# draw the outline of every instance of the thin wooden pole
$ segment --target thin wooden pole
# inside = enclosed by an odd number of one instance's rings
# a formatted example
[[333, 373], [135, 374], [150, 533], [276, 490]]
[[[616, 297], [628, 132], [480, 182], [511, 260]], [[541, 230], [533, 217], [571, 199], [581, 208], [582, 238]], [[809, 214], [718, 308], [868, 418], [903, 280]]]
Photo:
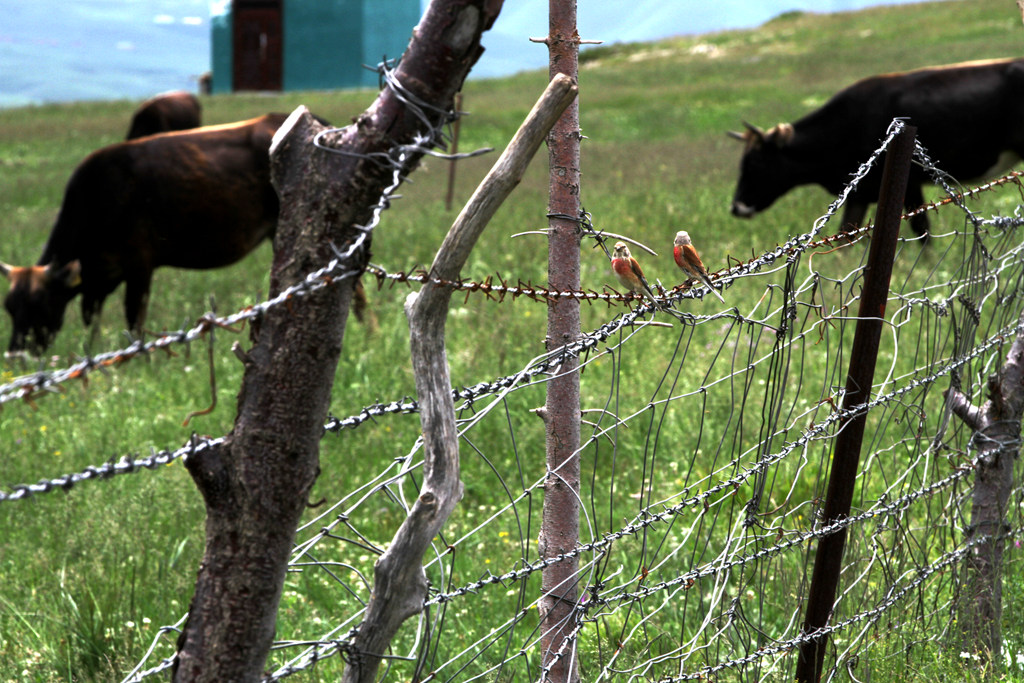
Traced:
[[446, 210], [451, 210], [453, 199], [457, 165], [458, 160], [454, 158], [458, 153], [458, 147], [460, 128], [462, 105], [462, 92], [456, 94], [455, 99], [455, 110], [458, 116], [452, 125], [452, 142], [449, 152], [453, 157], [449, 162], [448, 185], [446, 195], [445, 204]]
[[[558, 683], [574, 683], [579, 680], [574, 617], [577, 602], [578, 559], [570, 553], [577, 546], [579, 537], [580, 464], [577, 452], [580, 441], [580, 390], [577, 358], [565, 354], [556, 375], [548, 382], [545, 411], [547, 468], [539, 555], [545, 558], [570, 556], [549, 565], [543, 570], [541, 606], [542, 668], [540, 680]], [[549, 242], [548, 275], [550, 287], [559, 290], [577, 290], [580, 285], [580, 230], [575, 218], [580, 215], [580, 132], [578, 100], [574, 100], [554, 126], [548, 138], [550, 178], [549, 185]], [[579, 39], [576, 28], [576, 0], [549, 0], [549, 77], [564, 74], [577, 83]], [[579, 301], [568, 297], [548, 303], [548, 329], [546, 345], [552, 351], [581, 337]]]

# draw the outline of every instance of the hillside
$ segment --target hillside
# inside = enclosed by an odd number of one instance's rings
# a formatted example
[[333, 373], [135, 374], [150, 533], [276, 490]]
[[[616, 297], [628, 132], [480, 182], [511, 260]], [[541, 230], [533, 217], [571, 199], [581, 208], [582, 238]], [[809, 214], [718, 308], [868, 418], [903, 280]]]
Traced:
[[[582, 199], [596, 226], [652, 244], [661, 255], [643, 260], [648, 277], [672, 287], [680, 278], [668, 253], [675, 230], [689, 229], [712, 271], [761, 253], [807, 228], [832, 198], [816, 187], [798, 189], [750, 222], [728, 214], [741, 149], [725, 133], [747, 121], [763, 126], [797, 118], [849, 83], [866, 75], [964, 60], [1005, 57], [1024, 53], [1024, 26], [1012, 0], [957, 0], [834, 14], [788, 13], [757, 29], [590, 49], [581, 63]], [[160, 626], [177, 622], [187, 608], [203, 546], [203, 503], [183, 467], [174, 464], [0, 505], [0, 584], [0, 680], [118, 680], [142, 658]], [[118, 459], [182, 446], [193, 435], [224, 435], [231, 429], [242, 368], [230, 346], [249, 337], [218, 328], [209, 369], [205, 342], [126, 365], [0, 410], [0, 486], [3, 490]], [[611, 457], [600, 438], [590, 451], [587, 522], [595, 536], [656, 508], [656, 497], [708, 489], [717, 437], [740, 422], [736, 445], [761, 430], [761, 396], [720, 391], [701, 404], [703, 387], [654, 434], [641, 422], [670, 367], [681, 386], [718, 362], [739, 367], [773, 345], [770, 332], [736, 352], [728, 321], [694, 328], [693, 338], [668, 336], [604, 354], [588, 368], [582, 382], [593, 411], [637, 411], [623, 424]], [[501, 404], [508, 414], [465, 439], [466, 496], [449, 532], [464, 543], [443, 576], [430, 578], [445, 589], [523, 565], [536, 548], [540, 491], [529, 483], [543, 477], [543, 430], [533, 410], [544, 401], [541, 383]], [[117, 101], [0, 109], [0, 261], [27, 265], [39, 257], [73, 168], [92, 150], [123, 139], [135, 102]], [[455, 297], [447, 334], [453, 383], [464, 387], [516, 373], [544, 350], [546, 305], [523, 298], [499, 303], [482, 296]], [[414, 396], [403, 304], [409, 286], [365, 278], [379, 328], [349, 323], [331, 411], [338, 416], [358, 415], [367, 406]], [[443, 206], [450, 164], [431, 158], [410, 179], [374, 234], [372, 261], [389, 271], [410, 272], [428, 263], [459, 208], [496, 158], [491, 154], [458, 163], [454, 207]], [[342, 603], [358, 601], [376, 556], [402, 516], [396, 500], [415, 495], [415, 478], [374, 496], [357, 550], [331, 558], [339, 571], [357, 567], [343, 591], [331, 576], [289, 575], [277, 635], [299, 641], [337, 625]], [[157, 271], [147, 327], [158, 331], [191, 325], [215, 303], [218, 314], [231, 313], [266, 297], [271, 250], [268, 243], [236, 266], [210, 272]], [[541, 284], [546, 280], [546, 246], [539, 236], [510, 237], [546, 226], [546, 165], [543, 153], [494, 220], [463, 274], [476, 281], [491, 276]], [[362, 429], [326, 435], [309, 520], [324, 512], [314, 501], [338, 502], [415, 451], [420, 427], [416, 415], [388, 415]], [[459, 151], [503, 147], [546, 83], [545, 70], [466, 84]], [[205, 97], [205, 122], [232, 121], [303, 105], [342, 126], [372, 102], [373, 91]], [[2, 361], [0, 382], [37, 370], [63, 367], [83, 354], [125, 345], [121, 290], [108, 298], [97, 348], [86, 349], [80, 312], [73, 303], [51, 356], [36, 362]], [[517, 582], [509, 581], [495, 606], [439, 608], [453, 639], [439, 649], [458, 649], [489, 637], [497, 608], [526, 614]], [[761, 636], [760, 626], [791, 616], [780, 604], [797, 588], [806, 556], [779, 576], [764, 574], [751, 591], [764, 601], [743, 648]], [[880, 627], [871, 635], [899, 672], [909, 659], [907, 680], [935, 681], [932, 642], [900, 642], [898, 628]], [[842, 355], [843, 329], [808, 350], [808, 366], [793, 370], [793, 385], [821, 381], [821, 390], [804, 402], [823, 406], [842, 379], [819, 368]], [[823, 454], [781, 473], [772, 506], [784, 507], [792, 491], [811, 507]], [[604, 624], [586, 645], [595, 662], [618, 648], [610, 639], [636, 631], [636, 614]], [[582, 286], [599, 291], [614, 281], [603, 253], [586, 243], [582, 256]], [[908, 244], [924, 269], [946, 278], [959, 252]], [[1022, 650], [1020, 569], [1006, 598], [1005, 633]], [[721, 546], [703, 520], [688, 526], [701, 550], [672, 559], [684, 570]], [[624, 540], [605, 564], [639, 590], [638, 556]], [[753, 309], [770, 286], [741, 281], [726, 292], [729, 304]], [[593, 329], [627, 309], [618, 304], [583, 306], [584, 330]], [[961, 518], [943, 508], [927, 520], [951, 525], [933, 536], [951, 538]], [[211, 405], [211, 368], [220, 394], [214, 410], [183, 427], [184, 416]], [[1013, 214], [1019, 196], [993, 197], [985, 210]], [[527, 488], [534, 494], [512, 518], [496, 516]], [[664, 603], [681, 611], [707, 597], [694, 592]], [[948, 213], [934, 220], [949, 233], [963, 228], [963, 217]], [[336, 680], [338, 659], [303, 680]], [[644, 644], [652, 652], [685, 640], [676, 633]], [[891, 454], [893, 462], [922, 440], [909, 433]], [[852, 271], [861, 255], [852, 250], [832, 262]], [[800, 413], [791, 426], [795, 435], [816, 415]], [[718, 302], [705, 300], [691, 310], [710, 314]], [[724, 639], [696, 659], [736, 645]], [[0, 314], [0, 340], [6, 341], [11, 323]], [[685, 340], [687, 370], [673, 354]], [[415, 678], [397, 658], [398, 677]], [[942, 460], [943, 476], [957, 467]], [[908, 518], [912, 532], [926, 526]]]

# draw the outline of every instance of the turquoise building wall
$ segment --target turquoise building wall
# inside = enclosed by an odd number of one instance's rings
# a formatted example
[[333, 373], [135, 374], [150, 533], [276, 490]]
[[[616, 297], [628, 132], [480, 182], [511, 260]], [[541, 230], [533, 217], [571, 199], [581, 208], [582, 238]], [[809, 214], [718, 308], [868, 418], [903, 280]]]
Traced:
[[284, 52], [283, 69], [283, 86], [285, 90], [320, 89], [339, 87], [352, 87], [359, 84], [355, 70], [361, 63], [360, 49], [363, 18], [363, 0], [285, 0], [283, 11]]
[[[412, 36], [412, 32], [421, 17], [422, 11], [419, 0], [363, 0], [362, 63], [374, 67], [386, 56], [388, 60], [397, 60], [404, 52]], [[378, 86], [378, 77], [376, 73], [362, 68], [362, 76], [360, 85], [374, 87]]]
[[[283, 48], [282, 83], [283, 90], [326, 89], [378, 86], [378, 78], [376, 72], [363, 68], [364, 64], [374, 67], [384, 58], [397, 59], [404, 51], [421, 16], [421, 0], [283, 0], [282, 17]], [[233, 91], [232, 76], [233, 53], [232, 42], [231, 2], [221, 0], [211, 8], [211, 89], [213, 93], [224, 93]]]
[[216, 94], [221, 93], [227, 93], [233, 91], [232, 74], [233, 44], [232, 27], [229, 9], [225, 3], [212, 5], [210, 21], [211, 29], [211, 92]]

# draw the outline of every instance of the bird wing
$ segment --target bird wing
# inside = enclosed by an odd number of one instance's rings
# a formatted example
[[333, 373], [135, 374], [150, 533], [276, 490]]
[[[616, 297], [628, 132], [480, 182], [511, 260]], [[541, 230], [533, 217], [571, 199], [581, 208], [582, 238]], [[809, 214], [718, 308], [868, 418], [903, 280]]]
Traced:
[[641, 267], [634, 257], [630, 257], [629, 262], [630, 268], [635, 275], [643, 282], [645, 282], [644, 274]]

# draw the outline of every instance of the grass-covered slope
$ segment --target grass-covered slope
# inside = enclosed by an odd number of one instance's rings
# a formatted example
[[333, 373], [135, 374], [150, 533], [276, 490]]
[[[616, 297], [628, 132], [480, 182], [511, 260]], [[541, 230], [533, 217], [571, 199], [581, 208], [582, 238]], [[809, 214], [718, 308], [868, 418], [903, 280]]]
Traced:
[[[671, 286], [680, 280], [668, 254], [675, 231], [689, 229], [711, 270], [725, 267], [727, 256], [749, 257], [806, 228], [831, 200], [820, 188], [800, 188], [753, 221], [742, 222], [728, 214], [740, 148], [724, 134], [747, 121], [764, 126], [798, 117], [863, 75], [973, 59], [1007, 57], [1024, 53], [1021, 17], [1010, 0], [967, 0], [898, 6], [836, 15], [790, 14], [760, 28], [587, 50], [581, 61], [582, 198], [597, 227], [631, 235], [657, 249], [662, 257], [642, 259], [649, 278]], [[203, 504], [180, 463], [158, 473], [149, 472], [0, 506], [0, 680], [113, 680], [139, 660], [159, 624], [173, 623], [187, 608], [203, 540]], [[37, 400], [38, 406], [11, 403], [0, 410], [0, 487], [73, 472], [121, 455], [180, 446], [193, 433], [224, 435], [231, 427], [241, 366], [230, 351], [231, 335], [218, 331], [215, 366], [220, 400], [214, 413], [181, 425], [186, 415], [211, 403], [206, 348], [132, 364]], [[123, 139], [135, 102], [101, 102], [0, 110], [0, 261], [25, 265], [37, 259], [59, 207], [65, 182], [78, 162], [93, 149]], [[543, 350], [546, 306], [525, 300], [499, 305], [481, 298], [457, 299], [449, 335], [453, 382], [468, 385], [514, 372]], [[344, 417], [374, 402], [415, 393], [408, 365], [403, 285], [378, 289], [366, 281], [379, 329], [349, 324], [332, 412]], [[455, 207], [444, 209], [448, 163], [429, 159], [373, 235], [373, 262], [406, 272], [428, 263], [458, 210], [495, 158], [494, 154], [459, 163]], [[542, 284], [546, 276], [546, 244], [539, 236], [509, 237], [546, 226], [546, 165], [541, 154], [525, 180], [499, 212], [463, 274], [473, 279], [494, 275]], [[177, 329], [208, 310], [211, 294], [222, 314], [262, 299], [267, 294], [270, 247], [266, 245], [235, 267], [210, 272], [160, 271], [155, 279], [148, 328]], [[460, 152], [485, 146], [502, 149], [545, 85], [547, 73], [531, 72], [504, 79], [471, 81], [464, 91]], [[409, 418], [380, 429], [324, 439], [323, 474], [312, 499], [335, 499], [414, 441], [419, 421]], [[372, 102], [373, 92], [209, 96], [203, 102], [206, 123], [226, 122], [303, 105], [341, 126]], [[303, 594], [286, 593], [281, 629], [294, 634], [331, 615], [332, 593], [309, 586]], [[61, 365], [81, 350], [86, 336], [75, 301], [47, 364]], [[467, 465], [467, 495], [455, 524], [471, 525], [488, 515], [498, 493], [471, 485], [474, 465]], [[120, 290], [106, 302], [100, 349], [124, 344]], [[587, 248], [582, 253], [583, 287], [597, 289], [614, 282], [601, 251]], [[583, 308], [587, 328], [610, 316], [604, 305]], [[540, 391], [529, 400], [515, 396], [511, 408], [525, 412], [544, 401]], [[0, 365], [0, 382], [27, 370], [12, 360]], [[466, 618], [467, 629], [488, 630], [488, 614]], [[386, 539], [398, 519], [383, 513], [379, 536]], [[522, 452], [543, 453], [540, 432]], [[5, 347], [10, 320], [0, 315], [0, 339]], [[626, 369], [642, 379], [643, 368]]]

